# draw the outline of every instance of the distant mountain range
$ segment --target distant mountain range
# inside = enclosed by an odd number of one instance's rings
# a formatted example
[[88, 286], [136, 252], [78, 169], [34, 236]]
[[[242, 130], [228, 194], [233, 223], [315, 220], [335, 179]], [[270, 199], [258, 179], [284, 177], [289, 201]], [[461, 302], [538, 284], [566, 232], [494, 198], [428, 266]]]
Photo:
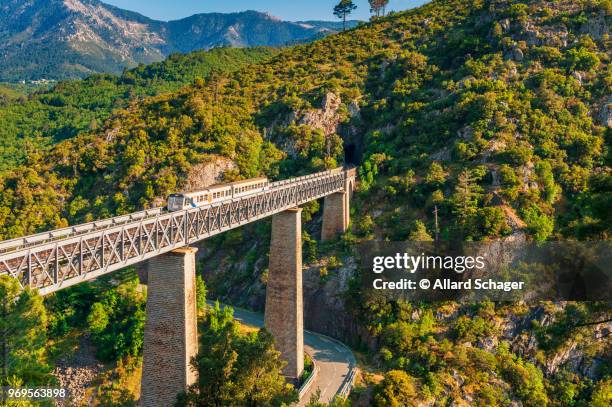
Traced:
[[[341, 30], [341, 23], [317, 21], [291, 22], [283, 21], [268, 14], [254, 11], [226, 14], [217, 13], [199, 14], [179, 20], [167, 22], [153, 20], [134, 12], [124, 10], [96, 0], [0, 0], [0, 81], [79, 78], [95, 72], [119, 72], [126, 67], [158, 61], [175, 52], [185, 52], [222, 46], [246, 47], [257, 46], [278, 46], [310, 41]], [[354, 26], [358, 23], [353, 20], [349, 26]]]

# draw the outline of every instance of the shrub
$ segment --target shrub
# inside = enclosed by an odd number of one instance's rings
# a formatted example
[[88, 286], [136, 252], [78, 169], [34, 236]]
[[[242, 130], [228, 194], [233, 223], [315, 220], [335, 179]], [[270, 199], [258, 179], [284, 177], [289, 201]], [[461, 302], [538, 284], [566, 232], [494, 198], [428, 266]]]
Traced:
[[523, 217], [528, 226], [530, 232], [537, 241], [545, 241], [553, 233], [554, 227], [554, 219], [551, 217], [545, 214], [536, 206], [531, 206], [523, 211]]
[[500, 361], [502, 376], [512, 384], [514, 393], [520, 398], [525, 406], [530, 407], [546, 407], [549, 402], [548, 397], [545, 391], [543, 373], [532, 363], [526, 362], [512, 354], [508, 350], [507, 344], [503, 344], [500, 348], [498, 353]]
[[447, 174], [443, 167], [440, 163], [436, 162], [432, 162], [425, 177], [425, 182], [434, 187], [438, 188], [446, 182]]
[[373, 218], [369, 215], [364, 215], [359, 221], [357, 225], [358, 230], [360, 235], [364, 237], [371, 235], [373, 233], [375, 224]]
[[566, 60], [566, 64], [567, 68], [571, 71], [579, 70], [580, 71], [590, 71], [600, 65], [601, 61], [595, 52], [591, 51], [583, 47], [571, 49], [567, 53]]
[[494, 329], [492, 323], [479, 316], [472, 317], [465, 315], [458, 318], [453, 328], [454, 337], [462, 341], [473, 342], [483, 337], [491, 335]]
[[512, 4], [509, 9], [508, 12], [509, 16], [514, 18], [517, 19], [525, 19], [528, 15], [528, 6], [525, 4], [519, 3], [517, 4]]
[[93, 342], [98, 346], [98, 356], [105, 361], [114, 361], [124, 357], [141, 355], [144, 332], [145, 308], [145, 298], [137, 289], [139, 281], [135, 278], [112, 290], [107, 291], [99, 302], [93, 304], [87, 321]]
[[478, 225], [481, 235], [487, 237], [497, 237], [505, 235], [511, 232], [511, 229], [508, 224], [504, 210], [499, 207], [487, 207], [479, 209]]
[[409, 376], [406, 372], [399, 370], [392, 370], [387, 373], [383, 381], [376, 387], [374, 395], [374, 405], [378, 407], [413, 406], [417, 405], [416, 397], [417, 393], [413, 378]]

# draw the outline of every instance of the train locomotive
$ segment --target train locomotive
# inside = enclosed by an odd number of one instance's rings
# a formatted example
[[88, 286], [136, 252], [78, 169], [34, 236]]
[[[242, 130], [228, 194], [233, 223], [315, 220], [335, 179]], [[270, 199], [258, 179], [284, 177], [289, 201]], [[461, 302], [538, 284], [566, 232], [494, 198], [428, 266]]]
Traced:
[[174, 212], [197, 207], [232, 198], [237, 198], [268, 190], [270, 184], [267, 178], [263, 177], [214, 186], [204, 190], [190, 193], [180, 194], [173, 194], [168, 197], [167, 208], [169, 212]]

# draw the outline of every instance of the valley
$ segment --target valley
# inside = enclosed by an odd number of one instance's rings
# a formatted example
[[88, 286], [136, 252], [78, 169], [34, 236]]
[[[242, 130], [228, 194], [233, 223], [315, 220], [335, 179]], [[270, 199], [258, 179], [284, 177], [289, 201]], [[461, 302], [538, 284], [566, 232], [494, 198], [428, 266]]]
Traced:
[[[357, 27], [310, 42], [281, 48], [218, 49], [171, 56], [167, 60], [126, 70], [121, 76], [101, 74], [59, 83], [50, 89], [25, 95], [10, 89], [0, 93], [0, 240], [8, 239], [160, 206], [172, 193], [261, 176], [276, 181], [352, 164], [357, 166], [359, 184], [352, 199], [349, 229], [337, 239], [322, 242], [323, 204], [315, 200], [301, 207], [305, 328], [344, 342], [357, 356], [362, 371], [349, 398], [329, 405], [384, 406], [608, 406], [611, 400], [611, 303], [606, 301], [478, 302], [411, 302], [373, 296], [360, 285], [362, 245], [372, 242], [610, 241], [612, 224], [612, 143], [610, 48], [611, 1], [607, 0], [434, 0], [418, 8], [380, 17]], [[101, 352], [97, 357], [112, 366], [138, 368], [142, 356], [145, 298], [134, 269], [117, 276], [79, 285], [44, 298], [32, 294], [26, 298], [33, 312], [27, 316], [47, 327], [28, 336], [31, 352], [19, 355], [15, 376], [34, 383], [49, 383], [53, 357], [44, 344], [61, 342], [76, 332], [87, 332]], [[186, 405], [248, 405], [250, 397], [262, 397], [261, 405], [279, 405], [295, 396], [278, 373], [279, 360], [267, 331], [241, 332], [230, 313], [221, 309], [199, 314], [202, 352], [195, 361], [203, 380], [180, 400]], [[198, 303], [208, 298], [262, 312], [269, 280], [271, 221], [263, 220], [214, 237], [197, 246]], [[252, 378], [268, 365], [265, 390], [258, 388]], [[108, 391], [108, 406], [121, 403], [121, 388]], [[138, 395], [130, 392], [124, 405], [135, 405]], [[7, 294], [17, 290], [7, 283], [0, 286]]]

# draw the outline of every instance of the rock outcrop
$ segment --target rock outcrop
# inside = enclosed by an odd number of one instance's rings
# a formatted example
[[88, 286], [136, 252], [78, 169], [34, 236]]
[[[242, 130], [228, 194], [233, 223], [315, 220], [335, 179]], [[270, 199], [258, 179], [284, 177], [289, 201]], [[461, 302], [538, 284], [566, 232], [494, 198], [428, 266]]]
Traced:
[[376, 349], [376, 339], [367, 333], [359, 323], [356, 317], [345, 306], [345, 294], [348, 288], [349, 280], [354, 277], [357, 270], [357, 263], [353, 257], [343, 258], [344, 264], [336, 270], [330, 273], [328, 278], [321, 277], [320, 272], [322, 265], [313, 265], [304, 271], [304, 306], [305, 328], [336, 338], [349, 345], [357, 348], [364, 345], [370, 349]]
[[194, 191], [204, 189], [212, 185], [223, 182], [224, 175], [229, 171], [237, 168], [237, 165], [233, 161], [221, 156], [214, 156], [209, 161], [193, 166], [190, 171], [184, 186], [184, 191]]
[[593, 38], [597, 40], [602, 40], [605, 36], [609, 36], [610, 30], [608, 24], [607, 16], [602, 9], [601, 12], [595, 15], [588, 18], [586, 23], [582, 25], [581, 29], [581, 33], [590, 35]]
[[95, 357], [95, 349], [90, 342], [88, 337], [84, 336], [79, 342], [78, 349], [72, 357], [58, 361], [53, 373], [58, 382], [57, 387], [67, 389], [69, 397], [58, 402], [59, 407], [68, 406], [85, 405], [90, 404], [85, 400], [87, 389], [92, 386], [98, 375], [103, 371], [104, 367]]
[[341, 123], [342, 117], [338, 114], [342, 102], [341, 97], [331, 92], [326, 94], [323, 99], [321, 109], [317, 109], [307, 110], [298, 121], [298, 125], [307, 125], [314, 129], [322, 130], [326, 136], [327, 136], [337, 133], [339, 124]]
[[609, 97], [606, 103], [604, 103], [600, 111], [599, 118], [600, 121], [602, 125], [608, 127], [608, 128], [612, 128], [612, 97]]

